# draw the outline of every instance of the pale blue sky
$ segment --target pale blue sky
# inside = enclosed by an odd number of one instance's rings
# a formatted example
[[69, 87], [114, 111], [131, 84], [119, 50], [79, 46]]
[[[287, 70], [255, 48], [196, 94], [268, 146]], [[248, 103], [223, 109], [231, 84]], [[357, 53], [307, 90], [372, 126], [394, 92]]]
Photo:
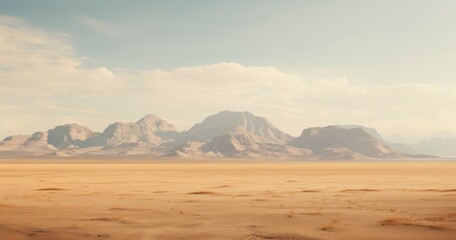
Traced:
[[[47, 69], [43, 62], [21, 63], [41, 67], [34, 74], [9, 63], [18, 60], [12, 55], [0, 59], [0, 69], [14, 69], [3, 74], [8, 78], [17, 80], [3, 80], [2, 119], [5, 128], [0, 130], [0, 138], [13, 133], [27, 133], [33, 129], [38, 130], [66, 120], [80, 122], [100, 131], [111, 120], [133, 120], [150, 112], [171, 120], [182, 130], [209, 114], [226, 109], [247, 110], [271, 118], [275, 124], [296, 136], [305, 127], [329, 124], [363, 124], [378, 128], [387, 134], [424, 135], [440, 130], [456, 130], [454, 126], [443, 126], [456, 119], [454, 90], [456, 82], [456, 1], [264, 1], [156, 1], [84, 0], [76, 1], [60, 0], [46, 1], [0, 0], [0, 16], [9, 18], [3, 21], [5, 33], [16, 32], [3, 42], [4, 49], [19, 49], [30, 52], [32, 59], [46, 59]], [[218, 86], [221, 93], [214, 95], [216, 104], [197, 106], [191, 111], [178, 111], [183, 107], [169, 102], [188, 101], [183, 92], [175, 91], [173, 85], [164, 86], [163, 82], [175, 82], [177, 90], [182, 85], [180, 81], [186, 81], [193, 89], [201, 83]], [[106, 88], [110, 95], [102, 98], [93, 97], [100, 92], [88, 88], [74, 89], [79, 78], [92, 79], [122, 79], [113, 81], [132, 92], [121, 96], [107, 80]], [[257, 80], [258, 88], [235, 83], [228, 86], [205, 79], [223, 78], [227, 75], [247, 81]], [[74, 62], [82, 65], [75, 68], [78, 73], [57, 70], [56, 64], [47, 62], [56, 56], [65, 63]], [[40, 95], [33, 89], [21, 89], [22, 98], [17, 97], [16, 84], [41, 80]], [[30, 39], [47, 39], [40, 45], [44, 50], [17, 44], [23, 35]], [[54, 88], [42, 69], [53, 72], [56, 79], [76, 79]], [[29, 118], [35, 116], [43, 119], [44, 123], [30, 123], [15, 117], [17, 124], [10, 124], [14, 113]], [[278, 70], [276, 77], [265, 85], [261, 67]], [[178, 69], [184, 67], [193, 68], [183, 74]], [[208, 92], [208, 88], [202, 87], [194, 91]], [[139, 109], [134, 107], [138, 101], [144, 101]], [[278, 85], [287, 85], [291, 80], [290, 90]], [[273, 109], [281, 109], [279, 114], [272, 114]], [[145, 88], [133, 89], [148, 84], [150, 91]], [[52, 110], [40, 109], [47, 104]], [[85, 113], [70, 113], [68, 109]], [[195, 105], [204, 100], [196, 98]], [[331, 88], [336, 88], [338, 95], [333, 93]], [[268, 105], [270, 98], [276, 100]]]
[[[207, 64], [224, 61], [252, 65], [274, 66], [285, 70], [302, 71], [318, 68], [327, 68], [337, 71], [348, 71], [353, 81], [370, 83], [383, 82], [428, 82], [446, 84], [453, 84], [456, 76], [456, 26], [455, 1], [311, 1], [167, 1], [120, 1], [116, 0], [78, 1], [57, 0], [36, 2], [16, 0], [0, 2], [0, 13], [24, 18], [35, 26], [49, 31], [69, 33], [79, 55], [91, 57], [91, 64], [119, 68], [149, 69], [154, 68], [169, 68]], [[125, 31], [111, 34], [96, 32], [80, 22], [84, 18], [89, 18]]]

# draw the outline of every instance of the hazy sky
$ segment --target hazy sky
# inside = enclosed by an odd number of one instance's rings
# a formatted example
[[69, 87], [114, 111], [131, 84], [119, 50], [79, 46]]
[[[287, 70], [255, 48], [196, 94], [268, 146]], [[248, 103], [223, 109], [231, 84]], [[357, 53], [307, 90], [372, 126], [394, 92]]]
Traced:
[[29, 134], [38, 130], [46, 130], [60, 124], [76, 122], [98, 131], [115, 121], [134, 121], [150, 112], [168, 120], [182, 131], [209, 115], [224, 110], [249, 111], [267, 118], [279, 128], [293, 135], [299, 135], [303, 128], [333, 124], [360, 124], [376, 128], [384, 135], [424, 136], [440, 130], [456, 131], [456, 1], [253, 1], [117, 1], [113, 0], [81, 1], [56, 0], [52, 1], [0, 1], [0, 138], [13, 134]]

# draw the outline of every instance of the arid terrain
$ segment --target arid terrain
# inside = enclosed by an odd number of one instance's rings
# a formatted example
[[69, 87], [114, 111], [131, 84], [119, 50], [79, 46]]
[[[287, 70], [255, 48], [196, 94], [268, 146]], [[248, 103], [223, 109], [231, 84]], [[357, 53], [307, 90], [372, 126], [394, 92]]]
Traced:
[[39, 240], [64, 239], [296, 239], [456, 239], [456, 162], [447, 161], [433, 162], [393, 162], [315, 162], [207, 161], [145, 161], [44, 159], [0, 160], [0, 240], [33, 239]]

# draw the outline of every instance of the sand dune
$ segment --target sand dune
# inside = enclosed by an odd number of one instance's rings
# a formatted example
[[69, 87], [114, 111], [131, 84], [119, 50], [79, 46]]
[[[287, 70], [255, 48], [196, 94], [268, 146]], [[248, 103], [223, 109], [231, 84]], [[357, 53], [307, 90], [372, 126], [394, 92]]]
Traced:
[[456, 163], [448, 162], [385, 162], [230, 162], [226, 161], [212, 162], [145, 162], [110, 161], [58, 160], [1, 161], [0, 169], [0, 239], [10, 240], [29, 239], [47, 240], [76, 239], [286, 239], [456, 239], [456, 197], [454, 186], [456, 179]]

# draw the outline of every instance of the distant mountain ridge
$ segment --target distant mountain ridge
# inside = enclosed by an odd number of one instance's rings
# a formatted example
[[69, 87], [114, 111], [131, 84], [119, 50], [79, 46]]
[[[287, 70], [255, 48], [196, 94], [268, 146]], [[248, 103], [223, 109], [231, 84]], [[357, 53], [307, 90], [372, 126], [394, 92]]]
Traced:
[[37, 132], [31, 135], [10, 136], [0, 142], [0, 156], [18, 156], [22, 155], [43, 156], [95, 156], [99, 155], [114, 156], [126, 156], [137, 155], [153, 157], [204, 158], [217, 158], [221, 157], [236, 158], [295, 159], [371, 159], [420, 157], [412, 154], [403, 153], [388, 146], [375, 129], [355, 125], [343, 126], [330, 126], [319, 128], [306, 128], [299, 137], [294, 137], [280, 130], [263, 117], [257, 116], [249, 112], [223, 111], [205, 118], [201, 123], [196, 124], [187, 131], [179, 132], [173, 125], [154, 115], [147, 115], [135, 122], [126, 123], [118, 122], [111, 124], [102, 132], [95, 132], [86, 127], [74, 123], [58, 126], [45, 132]]
[[200, 123], [196, 124], [183, 134], [189, 139], [197, 139], [201, 141], [209, 141], [219, 136], [226, 134], [246, 134], [251, 135], [258, 139], [259, 141], [271, 143], [285, 143], [291, 140], [293, 137], [281, 131], [270, 123], [267, 119], [255, 115], [249, 112], [244, 112], [222, 111], [222, 112], [209, 116]]
[[423, 154], [418, 150], [413, 148], [413, 146], [401, 143], [390, 142], [385, 140], [377, 131], [375, 128], [366, 127], [361, 125], [337, 125], [335, 126], [347, 129], [360, 128], [376, 139], [382, 142], [383, 144], [403, 153], [409, 154], [413, 154], [418, 155]]
[[343, 153], [346, 157], [353, 158], [359, 158], [363, 156], [376, 158], [395, 157], [401, 157], [401, 153], [394, 150], [377, 139], [361, 128], [357, 127], [343, 128], [336, 126], [328, 126], [322, 128], [318, 127], [305, 129], [299, 137], [293, 141], [289, 143], [289, 145], [308, 148], [312, 150], [316, 154], [326, 156], [331, 153]]
[[415, 149], [419, 150], [427, 154], [440, 156], [445, 157], [456, 157], [456, 138], [442, 138], [436, 137], [438, 138], [433, 138], [429, 140], [424, 141], [411, 145], [412, 148]]
[[83, 147], [84, 143], [87, 139], [92, 137], [98, 135], [98, 133], [96, 133], [86, 127], [74, 123], [55, 127], [55, 128], [47, 131], [47, 143], [52, 145], [58, 149], [63, 149], [68, 148], [72, 146], [77, 147]]
[[148, 115], [133, 123], [125, 123], [117, 122], [110, 125], [100, 134], [87, 140], [87, 146], [117, 146], [130, 143], [146, 143], [151, 145], [158, 146], [162, 143], [172, 141], [175, 136], [177, 136], [178, 132], [174, 126], [159, 118], [153, 115]]

